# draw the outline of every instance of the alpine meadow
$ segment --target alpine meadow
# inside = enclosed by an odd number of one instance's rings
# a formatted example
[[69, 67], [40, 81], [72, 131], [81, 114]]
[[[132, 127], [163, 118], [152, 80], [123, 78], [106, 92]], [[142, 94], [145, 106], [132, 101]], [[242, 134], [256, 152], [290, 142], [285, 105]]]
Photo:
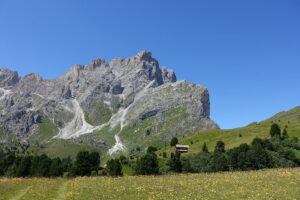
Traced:
[[203, 200], [257, 200], [300, 199], [300, 105], [299, 100], [300, 48], [300, 4], [293, 0], [213, 1], [144, 1], [132, 0], [126, 1], [78, 0], [74, 1], [0, 0], [0, 200], [136, 200]]

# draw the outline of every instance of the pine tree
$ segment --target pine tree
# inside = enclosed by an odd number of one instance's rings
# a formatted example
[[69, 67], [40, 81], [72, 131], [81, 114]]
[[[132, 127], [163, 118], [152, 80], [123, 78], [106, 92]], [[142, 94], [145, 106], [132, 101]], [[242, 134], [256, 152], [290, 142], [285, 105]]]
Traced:
[[176, 154], [172, 153], [171, 156], [171, 157], [167, 164], [170, 168], [170, 171], [178, 172], [178, 173], [182, 172], [182, 164], [180, 158], [181, 154], [178, 152], [174, 153]]
[[82, 176], [89, 176], [91, 172], [90, 162], [90, 158], [89, 153], [88, 151], [80, 151], [77, 155], [76, 160], [74, 164], [74, 169], [75, 175]]
[[270, 131], [271, 138], [272, 137], [279, 137], [280, 139], [281, 134], [281, 130], [278, 124], [274, 123], [275, 124], [272, 124]]
[[59, 158], [55, 158], [53, 159], [52, 159], [49, 171], [49, 175], [53, 177], [58, 176], [62, 176], [63, 172], [63, 168], [61, 159]]
[[91, 152], [89, 156], [90, 170], [90, 171], [94, 171], [98, 172], [98, 170], [100, 163], [100, 156], [98, 152]]
[[218, 141], [215, 147], [215, 148], [214, 152], [217, 153], [224, 153], [225, 151], [225, 145], [223, 141]]
[[178, 138], [177, 137], [173, 137], [170, 144], [171, 147], [176, 146], [174, 145], [178, 144]]
[[202, 152], [205, 153], [209, 153], [208, 147], [207, 146], [205, 141], [202, 147]]
[[286, 129], [285, 127], [282, 133], [282, 139], [284, 139], [288, 138], [288, 134]]

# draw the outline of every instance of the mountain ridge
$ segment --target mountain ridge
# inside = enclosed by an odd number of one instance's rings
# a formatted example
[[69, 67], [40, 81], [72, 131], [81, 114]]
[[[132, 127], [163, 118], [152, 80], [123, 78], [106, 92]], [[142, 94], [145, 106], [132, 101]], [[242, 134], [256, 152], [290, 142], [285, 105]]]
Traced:
[[[74, 143], [100, 147], [111, 154], [122, 151], [127, 151], [140, 143], [146, 146], [152, 143], [166, 141], [175, 136], [187, 135], [195, 130], [218, 129], [218, 125], [210, 119], [210, 108], [209, 93], [207, 88], [184, 81], [177, 81], [176, 75], [172, 69], [161, 68], [158, 61], [152, 57], [152, 52], [142, 51], [130, 58], [119, 58], [113, 59], [109, 62], [99, 58], [86, 65], [75, 65], [63, 75], [54, 80], [44, 80], [38, 73], [31, 73], [21, 78], [18, 73], [7, 69], [0, 69], [0, 98], [1, 114], [0, 123], [3, 138], [13, 136], [17, 139], [21, 139], [30, 143], [46, 143], [54, 139], [62, 139], [69, 140]], [[45, 134], [41, 127], [46, 121], [51, 128], [50, 135], [45, 141], [36, 140]], [[141, 130], [141, 126], [148, 124], [149, 126]], [[134, 138], [135, 142], [131, 143], [129, 138]]]

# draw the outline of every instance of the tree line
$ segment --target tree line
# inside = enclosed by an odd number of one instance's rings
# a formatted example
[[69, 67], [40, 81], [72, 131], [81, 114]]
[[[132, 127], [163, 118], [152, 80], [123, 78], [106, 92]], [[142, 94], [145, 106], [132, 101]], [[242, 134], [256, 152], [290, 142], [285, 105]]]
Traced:
[[206, 143], [203, 144], [202, 150], [198, 154], [181, 157], [180, 153], [173, 153], [167, 164], [168, 168], [167, 171], [182, 172], [193, 172], [191, 173], [208, 172], [233, 171], [257, 170], [268, 168], [281, 168], [300, 167], [300, 159], [295, 155], [295, 150], [300, 150], [299, 141], [297, 137], [289, 137], [286, 128], [282, 132], [278, 124], [272, 124], [270, 131], [270, 138], [266, 139], [256, 138], [249, 144], [244, 143], [237, 147], [225, 151], [225, 145], [223, 141], [218, 141], [213, 151], [209, 153]]
[[[162, 155], [167, 163], [159, 164], [157, 153], [157, 148], [150, 146], [144, 155], [138, 155], [131, 159], [122, 155], [118, 158], [111, 159], [107, 161], [104, 168], [100, 166], [100, 156], [98, 152], [80, 151], [73, 161], [70, 157], [65, 159], [55, 158], [50, 158], [46, 155], [37, 155], [17, 156], [13, 153], [6, 153], [0, 152], [0, 176], [21, 177], [56, 177], [63, 176], [67, 177], [82, 176], [96, 176], [100, 175], [115, 176], [123, 176], [123, 166], [128, 165], [133, 171], [133, 175], [156, 175], [170, 173], [194, 173], [209, 172], [234, 171], [257, 170], [267, 168], [275, 168], [296, 167], [300, 167], [300, 159], [296, 157], [295, 150], [300, 150], [298, 138], [294, 137], [289, 137], [286, 128], [282, 132], [278, 124], [272, 124], [270, 131], [270, 138], [266, 139], [256, 138], [249, 144], [246, 143], [234, 148], [226, 150], [224, 142], [218, 141], [213, 151], [209, 151], [205, 142], [199, 152], [200, 153], [183, 156], [178, 152], [174, 152], [170, 154], [169, 159], [164, 151]], [[177, 138], [173, 138], [169, 144], [174, 147], [179, 142]]]

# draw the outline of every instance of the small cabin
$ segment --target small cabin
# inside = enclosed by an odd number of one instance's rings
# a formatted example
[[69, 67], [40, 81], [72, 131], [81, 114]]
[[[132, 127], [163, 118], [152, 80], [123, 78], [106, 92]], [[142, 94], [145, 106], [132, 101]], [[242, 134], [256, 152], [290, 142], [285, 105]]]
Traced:
[[174, 147], [176, 147], [176, 151], [180, 153], [187, 153], [189, 149], [189, 145], [184, 145], [178, 144]]

